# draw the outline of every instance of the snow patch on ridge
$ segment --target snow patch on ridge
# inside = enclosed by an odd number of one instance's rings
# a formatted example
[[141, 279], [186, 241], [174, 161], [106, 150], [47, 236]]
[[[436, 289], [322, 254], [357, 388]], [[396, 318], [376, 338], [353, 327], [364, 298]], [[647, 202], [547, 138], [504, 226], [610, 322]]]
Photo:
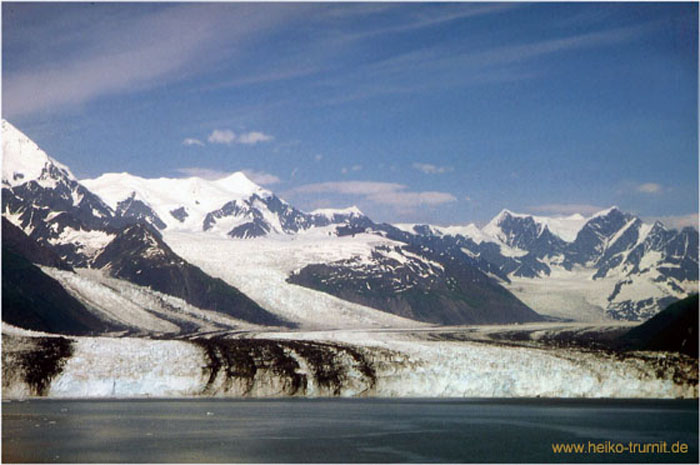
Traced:
[[48, 242], [53, 245], [70, 243], [76, 245], [78, 251], [90, 257], [94, 257], [98, 253], [115, 238], [115, 234], [111, 234], [98, 230], [76, 230], [67, 225], [58, 237], [49, 239]]

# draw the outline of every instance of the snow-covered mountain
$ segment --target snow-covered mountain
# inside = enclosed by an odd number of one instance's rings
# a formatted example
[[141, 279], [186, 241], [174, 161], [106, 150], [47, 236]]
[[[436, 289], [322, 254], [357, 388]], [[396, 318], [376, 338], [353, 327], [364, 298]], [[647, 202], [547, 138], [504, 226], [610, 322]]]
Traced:
[[[257, 324], [297, 324], [308, 327], [411, 325], [417, 321], [442, 324], [507, 323], [541, 320], [540, 314], [575, 319], [645, 319], [697, 287], [698, 239], [695, 229], [669, 230], [659, 223], [650, 225], [614, 207], [587, 218], [580, 215], [556, 218], [519, 214], [504, 210], [485, 226], [378, 225], [356, 208], [302, 212], [238, 172], [214, 181], [199, 178], [147, 179], [124, 173], [113, 173], [80, 182], [68, 168], [53, 160], [17, 129], [3, 121], [3, 216], [32, 240], [56, 254], [65, 264], [78, 268], [85, 283], [97, 275], [82, 270], [99, 270], [101, 279], [118, 279], [182, 300], [188, 305]], [[68, 291], [83, 297], [88, 286], [82, 284]]]
[[[199, 178], [175, 179], [145, 179], [125, 173], [104, 175], [96, 179], [78, 182], [68, 169], [55, 162], [7, 122], [4, 140], [8, 141], [4, 169], [7, 178], [3, 208], [5, 217], [39, 243], [47, 246], [73, 267], [99, 269], [103, 275], [124, 280], [185, 300], [189, 304], [259, 324], [301, 323], [324, 326], [366, 320], [371, 326], [387, 321], [410, 325], [412, 320], [455, 324], [536, 321], [542, 318], [472, 264], [470, 258], [460, 253], [444, 256], [415, 247], [402, 234], [393, 239], [355, 207], [340, 210], [324, 209], [308, 213], [300, 211], [239, 173], [214, 181]], [[320, 264], [336, 267], [362, 263], [366, 260], [379, 262], [355, 273], [354, 278], [383, 269], [385, 273], [371, 276], [378, 292], [388, 294], [382, 298], [366, 291], [362, 280], [342, 284], [343, 295], [289, 278], [306, 266]], [[192, 244], [216, 244], [215, 239], [243, 240], [240, 249], [225, 256], [227, 273], [216, 271], [213, 277], [198, 267], [209, 269], [211, 261], [222, 257], [222, 248], [191, 255]], [[309, 303], [297, 302], [304, 292], [298, 283], [315, 290], [307, 300], [322, 302], [321, 293], [334, 295], [342, 300], [330, 303], [336, 316], [325, 319], [309, 313]], [[310, 262], [289, 244], [302, 237], [314, 237], [321, 248], [318, 261]], [[250, 267], [243, 262], [247, 251], [257, 252], [256, 244], [264, 240], [273, 251], [273, 262]], [[362, 260], [349, 247], [339, 251], [338, 244], [357, 241], [370, 230], [373, 244]], [[239, 284], [247, 286], [251, 281], [244, 279], [261, 271], [270, 277], [246, 288], [251, 300], [234, 287]], [[278, 263], [291, 264], [280, 281], [273, 281]], [[357, 303], [356, 316], [348, 319], [344, 301]], [[269, 292], [289, 295], [280, 306], [278, 299], [268, 299]], [[268, 313], [257, 302], [273, 306], [277, 316]], [[41, 195], [24, 195], [27, 188], [39, 190]], [[380, 314], [392, 314], [407, 318], [388, 318]], [[94, 208], [86, 209], [82, 204], [89, 201]], [[171, 242], [178, 246], [177, 251], [170, 248]], [[299, 315], [298, 304], [306, 310]]]
[[238, 238], [254, 238], [268, 235], [291, 234], [314, 227], [347, 223], [350, 219], [364, 217], [363, 213], [355, 207], [342, 210], [321, 210], [309, 213], [302, 212], [254, 183], [240, 171], [214, 181], [196, 177], [173, 179], [168, 178], [146, 179], [125, 173], [110, 173], [91, 180], [83, 180], [84, 185], [101, 197], [121, 216], [147, 222], [160, 230], [195, 232], [208, 232]]
[[671, 302], [698, 289], [698, 233], [696, 229], [668, 230], [660, 223], [648, 224], [614, 206], [586, 218], [581, 215], [557, 218], [520, 214], [504, 210], [481, 229], [474, 226], [445, 228], [425, 225], [400, 225], [404, 229], [424, 237], [439, 237], [460, 243], [466, 252], [497, 269], [496, 273], [515, 294], [537, 311], [557, 316], [580, 318], [579, 309], [591, 316], [589, 309], [596, 308], [607, 317], [618, 319], [641, 320], [649, 318]]
[[[2, 212], [13, 242], [3, 241], [3, 253], [13, 253], [17, 258], [12, 263], [3, 261], [3, 266], [16, 266], [7, 272], [18, 277], [20, 267], [27, 278], [13, 283], [13, 301], [4, 302], [18, 308], [27, 307], [34, 301], [32, 295], [50, 291], [61, 296], [62, 305], [55, 306], [49, 319], [39, 311], [26, 320], [35, 329], [48, 330], [54, 320], [71, 320], [80, 331], [99, 330], [125, 326], [112, 324], [81, 291], [66, 288], [72, 299], [54, 290], [62, 285], [34, 265], [53, 265], [65, 269], [71, 267], [101, 269], [104, 274], [182, 299], [188, 304], [206, 310], [224, 314], [245, 322], [272, 325], [290, 325], [280, 318], [269, 313], [232, 286], [203, 272], [174, 253], [161, 239], [151, 215], [135, 201], [120, 204], [116, 211], [75, 178], [68, 168], [50, 157], [27, 137], [8, 122], [2, 121], [3, 167]], [[95, 320], [96, 315], [104, 324], [82, 323]], [[3, 278], [3, 287], [9, 282]], [[53, 263], [46, 262], [52, 257]], [[230, 324], [229, 329], [238, 325]]]
[[9, 123], [3, 120], [2, 125], [3, 169], [2, 186], [2, 214], [35, 241], [53, 248], [63, 257], [76, 265], [85, 265], [90, 258], [113, 238], [113, 231], [124, 224], [101, 199], [83, 186], [66, 167], [50, 157], [26, 136]]

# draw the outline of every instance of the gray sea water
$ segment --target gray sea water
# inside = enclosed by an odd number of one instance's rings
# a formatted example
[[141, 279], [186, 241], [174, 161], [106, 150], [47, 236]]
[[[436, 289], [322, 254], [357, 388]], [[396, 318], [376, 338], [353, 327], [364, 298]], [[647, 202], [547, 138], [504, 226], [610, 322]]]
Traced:
[[[268, 462], [296, 463], [301, 462], [448, 462], [692, 462], [698, 462], [698, 402], [693, 400], [498, 400], [409, 400], [349, 399], [220, 400], [206, 399], [157, 400], [38, 400], [2, 402], [2, 462]], [[589, 443], [600, 449], [630, 442], [641, 444], [666, 443], [667, 453], [594, 453]], [[588, 449], [583, 453], [553, 453], [552, 444], [584, 444]], [[686, 444], [689, 451], [673, 453], [669, 450], [674, 445]]]

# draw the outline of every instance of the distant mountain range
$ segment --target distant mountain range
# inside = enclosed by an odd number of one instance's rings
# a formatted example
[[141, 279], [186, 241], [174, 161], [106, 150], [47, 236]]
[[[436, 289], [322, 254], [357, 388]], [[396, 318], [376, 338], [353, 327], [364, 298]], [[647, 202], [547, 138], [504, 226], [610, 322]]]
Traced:
[[[580, 215], [554, 219], [503, 211], [482, 229], [472, 225], [451, 227], [377, 224], [356, 208], [302, 212], [238, 172], [214, 182], [202, 179], [146, 179], [123, 173], [80, 181], [12, 125], [3, 120], [3, 218], [15, 228], [12, 253], [38, 265], [51, 276], [59, 277], [67, 292], [103, 322], [93, 325], [96, 332], [117, 328], [139, 330], [140, 321], [163, 320], [148, 327], [210, 328], [239, 327], [244, 324], [285, 326], [392, 325], [413, 321], [441, 324], [506, 323], [537, 321], [552, 317], [578, 319], [605, 318], [640, 320], [649, 318], [666, 305], [698, 288], [698, 233], [695, 229], [667, 230], [660, 222], [650, 225], [614, 207], [587, 218]], [[141, 319], [128, 318], [86, 296], [96, 288], [127, 298], [134, 293], [134, 285], [148, 296], [161, 295], [181, 299], [158, 313], [144, 307]], [[174, 307], [197, 313], [198, 323], [182, 323], [184, 316], [171, 314]], [[113, 285], [125, 281], [131, 285]], [[322, 312], [334, 315], [330, 320]]]
[[[457, 230], [421, 225], [402, 225], [403, 229], [424, 237], [438, 237], [455, 242], [473, 257], [482, 259], [494, 267], [492, 271], [514, 289], [522, 285], [530, 288], [537, 283], [555, 295], [570, 293], [574, 296], [585, 296], [587, 301], [604, 309], [607, 316], [617, 319], [642, 320], [649, 318], [671, 302], [697, 289], [698, 275], [698, 231], [688, 226], [680, 231], [667, 229], [659, 222], [650, 224], [613, 206], [588, 218], [578, 215], [562, 218], [549, 218], [518, 214], [503, 210], [481, 230], [474, 227]], [[531, 300], [532, 306], [542, 312], [549, 303], [541, 301], [539, 306]], [[522, 296], [527, 303], [529, 297], [525, 291]], [[553, 305], [561, 305], [557, 299]]]

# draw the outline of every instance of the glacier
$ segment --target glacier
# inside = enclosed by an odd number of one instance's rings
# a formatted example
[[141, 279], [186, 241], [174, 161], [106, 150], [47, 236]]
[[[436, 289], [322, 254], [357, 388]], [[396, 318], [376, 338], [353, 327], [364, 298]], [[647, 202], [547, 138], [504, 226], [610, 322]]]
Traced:
[[[151, 397], [283, 397], [292, 396], [315, 397], [566, 397], [589, 398], [662, 398], [697, 397], [697, 382], [679, 380], [678, 361], [667, 359], [671, 354], [639, 354], [621, 358], [607, 353], [568, 349], [550, 349], [540, 346], [498, 344], [469, 341], [431, 339], [436, 328], [417, 330], [351, 330], [276, 332], [252, 332], [227, 339], [225, 344], [213, 339], [181, 340], [163, 340], [142, 338], [72, 337], [72, 353], [64, 362], [59, 374], [52, 379], [45, 395], [54, 398], [118, 398]], [[16, 368], [3, 378], [3, 398], [22, 398], [36, 394], [21, 376], [21, 352], [40, 338], [15, 328], [3, 329], [6, 337], [14, 338], [12, 348], [3, 350], [3, 366]], [[227, 353], [236, 362], [228, 366], [215, 366], [207, 347], [220, 350], [227, 345], [244, 351]], [[219, 354], [218, 361], [224, 360], [226, 354]]]

